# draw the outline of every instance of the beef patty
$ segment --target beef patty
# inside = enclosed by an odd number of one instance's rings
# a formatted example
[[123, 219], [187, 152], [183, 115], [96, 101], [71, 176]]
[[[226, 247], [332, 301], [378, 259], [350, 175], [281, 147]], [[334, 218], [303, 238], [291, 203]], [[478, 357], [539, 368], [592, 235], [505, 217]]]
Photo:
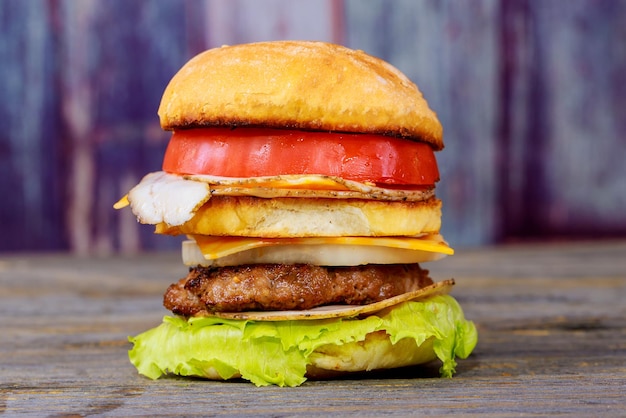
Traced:
[[426, 271], [415, 264], [383, 265], [371, 265], [348, 267], [326, 267], [302, 264], [293, 265], [275, 264], [262, 264], [227, 267], [196, 267], [190, 269], [188, 276], [173, 284], [168, 288], [164, 296], [164, 306], [175, 314], [187, 316], [201, 315], [212, 312], [237, 312], [259, 310], [302, 310], [324, 305], [336, 304], [360, 305], [376, 302], [433, 284]]

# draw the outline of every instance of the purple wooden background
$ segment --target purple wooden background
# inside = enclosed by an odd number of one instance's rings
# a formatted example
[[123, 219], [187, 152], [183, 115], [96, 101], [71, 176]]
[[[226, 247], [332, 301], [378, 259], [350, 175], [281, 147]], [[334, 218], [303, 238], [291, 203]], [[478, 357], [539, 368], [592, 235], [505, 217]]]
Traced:
[[316, 39], [343, 43], [389, 60], [417, 83], [444, 124], [446, 149], [438, 155], [443, 176], [437, 192], [444, 202], [444, 235], [455, 246], [480, 245], [517, 239], [594, 238], [626, 235], [626, 0], [394, 0], [299, 0], [208, 0], [188, 1], [166, 0], [0, 0], [0, 12], [0, 180], [0, 251], [67, 250], [82, 254], [130, 253], [148, 249], [176, 248], [179, 240], [153, 236], [151, 228], [138, 225], [128, 211], [115, 212], [110, 205], [146, 172], [159, 169], [168, 134], [161, 132], [155, 112], [167, 81], [186, 60], [203, 49], [219, 45], [274, 39]]

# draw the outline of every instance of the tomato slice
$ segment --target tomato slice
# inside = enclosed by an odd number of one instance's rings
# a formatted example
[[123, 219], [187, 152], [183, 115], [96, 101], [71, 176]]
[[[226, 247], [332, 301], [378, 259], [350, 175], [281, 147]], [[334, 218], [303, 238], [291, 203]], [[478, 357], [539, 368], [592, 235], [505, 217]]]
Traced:
[[175, 131], [170, 140], [163, 160], [163, 171], [180, 174], [205, 174], [227, 177], [251, 177], [308, 174], [335, 176], [364, 183], [371, 183], [385, 187], [422, 187], [431, 186], [440, 179], [433, 148], [428, 144], [383, 135], [334, 133], [294, 130], [254, 128], [204, 128]]

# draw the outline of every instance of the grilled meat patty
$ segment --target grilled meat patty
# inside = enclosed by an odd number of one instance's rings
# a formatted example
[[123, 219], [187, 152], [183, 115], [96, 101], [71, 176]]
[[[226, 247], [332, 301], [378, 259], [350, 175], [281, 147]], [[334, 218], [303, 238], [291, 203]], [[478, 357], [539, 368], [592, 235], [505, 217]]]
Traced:
[[417, 264], [383, 265], [369, 265], [349, 267], [326, 267], [303, 264], [292, 265], [278, 264], [260, 264], [217, 268], [205, 267], [191, 268], [188, 276], [173, 284], [168, 288], [164, 296], [164, 306], [175, 314], [187, 316], [201, 315], [212, 312], [237, 312], [257, 310], [302, 310], [324, 305], [335, 304], [362, 305], [382, 300], [430, 285], [432, 281], [428, 275], [428, 270], [421, 269]]

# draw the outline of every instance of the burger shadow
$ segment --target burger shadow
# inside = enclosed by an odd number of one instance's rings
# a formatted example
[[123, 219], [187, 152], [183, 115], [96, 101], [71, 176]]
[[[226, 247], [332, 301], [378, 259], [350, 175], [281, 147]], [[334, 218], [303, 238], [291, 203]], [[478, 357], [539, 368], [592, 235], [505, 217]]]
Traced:
[[347, 373], [334, 373], [330, 372], [326, 375], [319, 378], [309, 378], [308, 382], [330, 381], [379, 380], [391, 380], [424, 379], [439, 378], [441, 363], [433, 361], [428, 363], [417, 366], [410, 366], [397, 368], [355, 372]]
[[[428, 363], [419, 365], [388, 369], [357, 372], [329, 375], [319, 379], [311, 378], [306, 382], [332, 381], [352, 381], [357, 380], [361, 381], [368, 380], [403, 380], [426, 379], [441, 379], [441, 375], [440, 370], [441, 366], [441, 362], [435, 360]], [[479, 367], [477, 359], [465, 359], [457, 365], [454, 377], [462, 377], [465, 375], [471, 375], [473, 370]]]
[[[302, 385], [336, 384], [341, 382], [358, 381], [372, 381], [379, 380], [384, 381], [405, 380], [426, 380], [430, 379], [441, 380], [441, 372], [440, 374], [441, 362], [434, 360], [431, 362], [419, 365], [388, 369], [354, 372], [333, 372], [329, 371], [325, 374], [307, 378], [307, 381]], [[462, 377], [466, 375], [473, 375], [473, 370], [479, 369], [479, 359], [474, 355], [458, 363], [454, 377]], [[185, 383], [196, 382], [201, 385], [204, 382], [216, 382], [202, 377], [188, 376], [180, 376], [168, 373], [167, 378], [170, 382]], [[241, 378], [234, 378], [222, 381], [218, 381], [220, 385], [229, 384], [237, 385], [242, 384], [250, 385], [250, 382]]]

